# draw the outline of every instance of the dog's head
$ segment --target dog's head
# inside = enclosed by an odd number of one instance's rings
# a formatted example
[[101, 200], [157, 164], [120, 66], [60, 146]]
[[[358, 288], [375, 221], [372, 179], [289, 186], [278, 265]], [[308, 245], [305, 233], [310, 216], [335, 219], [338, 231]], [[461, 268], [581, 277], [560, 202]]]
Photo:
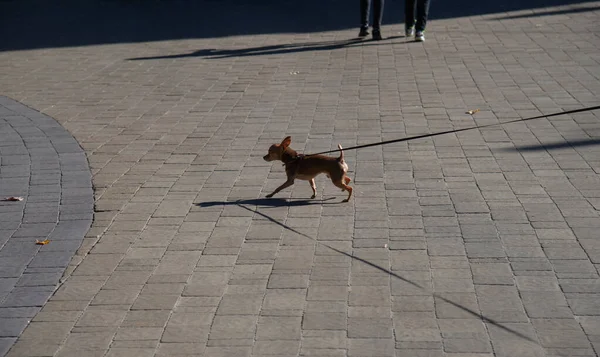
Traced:
[[291, 138], [292, 137], [288, 136], [279, 144], [273, 144], [269, 149], [267, 155], [263, 156], [263, 160], [271, 162], [269, 161], [281, 160], [282, 158], [283, 153], [288, 146], [289, 148], [289, 146], [291, 142]]

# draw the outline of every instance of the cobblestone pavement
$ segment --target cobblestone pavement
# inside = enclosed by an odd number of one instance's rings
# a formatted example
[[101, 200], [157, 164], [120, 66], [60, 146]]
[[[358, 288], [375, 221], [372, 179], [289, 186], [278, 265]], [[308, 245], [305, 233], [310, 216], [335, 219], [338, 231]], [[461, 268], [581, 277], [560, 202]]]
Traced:
[[[4, 355], [29, 322], [38, 312], [55, 290], [63, 273], [82, 241], [92, 222], [94, 201], [90, 170], [83, 150], [72, 136], [54, 119], [0, 95], [0, 199], [19, 196], [23, 201], [0, 201], [0, 354]], [[48, 244], [41, 246], [35, 242], [49, 240]]]
[[[27, 20], [48, 21], [58, 8], [28, 7], [38, 15], [28, 18], [13, 1], [0, 5], [13, 31], [0, 52], [0, 92], [56, 119], [77, 139], [88, 155], [95, 191], [95, 220], [68, 268], [67, 277], [14, 344], [6, 356], [334, 356], [461, 357], [596, 356], [600, 348], [600, 218], [600, 111], [498, 126], [346, 153], [355, 194], [350, 204], [339, 202], [346, 196], [323, 178], [317, 179], [318, 198], [310, 201], [311, 187], [302, 181], [268, 201], [264, 196], [284, 181], [283, 167], [262, 161], [268, 146], [291, 134], [294, 148], [307, 153], [402, 137], [492, 123], [600, 104], [600, 2], [552, 1], [553, 7], [517, 6], [463, 0], [453, 4], [434, 4], [425, 44], [405, 40], [397, 17], [383, 28], [387, 40], [357, 42], [352, 20], [359, 10], [334, 1], [240, 3], [233, 1], [197, 2], [193, 11], [182, 11], [189, 2], [89, 2], [96, 19], [73, 16], [55, 27], [32, 24], [45, 32], [19, 34]], [[213, 10], [227, 9], [231, 26], [213, 26], [224, 14]], [[386, 19], [399, 15], [399, 3], [386, 6]], [[187, 33], [192, 15], [202, 31]], [[291, 14], [298, 5], [298, 18], [281, 16], [279, 5]], [[305, 14], [309, 6], [323, 10], [312, 19]], [[161, 16], [170, 26], [142, 20]], [[458, 5], [464, 17], [447, 10]], [[320, 22], [329, 15], [333, 22], [329, 27]], [[131, 22], [118, 22], [132, 12]], [[468, 109], [481, 109], [473, 115], [464, 114]], [[58, 31], [72, 26], [72, 34]]]

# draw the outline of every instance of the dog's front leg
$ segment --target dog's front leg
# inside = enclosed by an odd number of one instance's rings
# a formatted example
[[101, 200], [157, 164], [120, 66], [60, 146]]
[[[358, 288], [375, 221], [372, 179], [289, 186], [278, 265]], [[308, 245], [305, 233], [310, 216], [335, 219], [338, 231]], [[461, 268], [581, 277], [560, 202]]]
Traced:
[[265, 197], [270, 198], [277, 193], [286, 188], [294, 184], [294, 179], [292, 178], [293, 179], [289, 179], [283, 184], [276, 189], [272, 193], [267, 195], [267, 196]]
[[313, 196], [312, 194], [311, 199], [314, 199], [316, 196], [316, 184], [314, 178], [309, 180], [310, 185], [313, 192]]

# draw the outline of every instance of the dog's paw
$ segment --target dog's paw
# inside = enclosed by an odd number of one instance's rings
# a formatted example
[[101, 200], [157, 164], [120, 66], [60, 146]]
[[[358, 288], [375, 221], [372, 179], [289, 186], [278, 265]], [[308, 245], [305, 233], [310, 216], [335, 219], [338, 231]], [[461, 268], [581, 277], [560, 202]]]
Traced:
[[268, 198], [272, 198], [273, 196], [273, 194], [269, 194], [264, 197]]
[[311, 199], [315, 199], [316, 197], [316, 195], [312, 195], [311, 198]]
[[345, 199], [341, 202], [345, 203], [349, 202], [349, 199]]

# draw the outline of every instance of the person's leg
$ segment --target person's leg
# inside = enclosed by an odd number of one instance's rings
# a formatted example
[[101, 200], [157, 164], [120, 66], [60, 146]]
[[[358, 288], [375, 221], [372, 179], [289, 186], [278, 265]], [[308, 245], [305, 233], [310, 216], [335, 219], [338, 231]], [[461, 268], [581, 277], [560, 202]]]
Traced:
[[382, 21], [384, 9], [384, 0], [374, 0], [373, 3], [373, 13], [374, 17], [373, 22], [373, 29], [376, 30], [380, 30], [381, 28]]
[[360, 32], [359, 37], [363, 37], [368, 35], [368, 26], [369, 10], [370, 0], [360, 0]]
[[381, 27], [383, 15], [384, 7], [384, 0], [374, 0], [373, 5], [374, 18], [373, 23], [373, 39], [376, 40], [380, 40], [382, 39], [381, 32]]
[[415, 24], [415, 0], [405, 0], [405, 28], [408, 33], [408, 29], [413, 28]]
[[421, 32], [425, 31], [428, 15], [429, 10], [430, 0], [417, 0], [416, 19], [416, 30], [417, 32]]

